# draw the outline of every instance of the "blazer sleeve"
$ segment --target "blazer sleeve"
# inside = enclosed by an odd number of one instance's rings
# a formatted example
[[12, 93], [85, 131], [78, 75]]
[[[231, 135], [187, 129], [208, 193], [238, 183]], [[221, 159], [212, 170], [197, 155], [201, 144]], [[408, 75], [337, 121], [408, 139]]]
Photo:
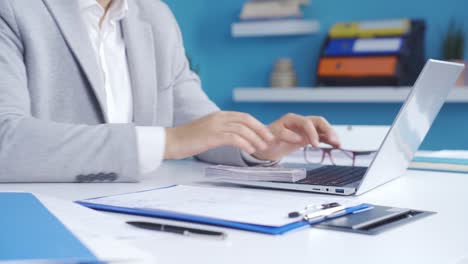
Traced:
[[[187, 123], [212, 113], [220, 110], [207, 96], [202, 89], [200, 79], [190, 68], [186, 55], [181, 32], [176, 20], [167, 6], [166, 7], [171, 16], [173, 27], [177, 31], [178, 39], [176, 46], [174, 57], [175, 78], [174, 85], [174, 120], [173, 125], [178, 126]], [[211, 163], [238, 166], [248, 166], [242, 157], [240, 149], [229, 146], [224, 146], [219, 148], [211, 150], [196, 156], [196, 158], [202, 161]]]
[[31, 104], [28, 86], [27, 70], [23, 60], [24, 49], [20, 34], [9, 1], [0, 1], [0, 182], [105, 182], [116, 181], [131, 182], [137, 180], [138, 173], [138, 166], [135, 128], [132, 124], [116, 125], [101, 125], [93, 126], [56, 123], [38, 119], [31, 115]]

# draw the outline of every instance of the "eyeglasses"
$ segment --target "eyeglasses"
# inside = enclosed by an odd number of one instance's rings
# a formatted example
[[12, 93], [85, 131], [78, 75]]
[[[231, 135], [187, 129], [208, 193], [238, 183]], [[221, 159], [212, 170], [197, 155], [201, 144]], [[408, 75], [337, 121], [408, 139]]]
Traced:
[[329, 148], [315, 148], [311, 146], [304, 147], [304, 158], [307, 163], [312, 164], [322, 164], [327, 156], [333, 165], [348, 166], [354, 166], [358, 163], [369, 161], [369, 158], [371, 155], [376, 153], [376, 151], [352, 151], [343, 149]]

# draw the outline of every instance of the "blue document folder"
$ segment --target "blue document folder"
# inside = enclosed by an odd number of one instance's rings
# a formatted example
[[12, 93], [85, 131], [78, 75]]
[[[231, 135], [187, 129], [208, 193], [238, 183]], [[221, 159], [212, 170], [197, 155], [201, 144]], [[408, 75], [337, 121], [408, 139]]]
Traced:
[[[85, 200], [77, 201], [77, 203], [89, 208], [97, 210], [136, 215], [150, 217], [161, 218], [173, 220], [183, 221], [229, 228], [261, 233], [275, 235], [280, 235], [299, 228], [307, 227], [314, 224], [322, 222], [332, 218], [324, 219], [318, 219], [311, 222], [307, 221], [301, 220], [288, 224], [280, 226], [275, 226], [261, 225], [215, 218], [166, 210], [162, 210], [155, 208], [139, 208], [119, 206], [115, 205], [101, 204], [92, 200], [98, 200], [106, 197], [99, 197]], [[350, 214], [356, 211], [359, 211], [372, 206], [365, 204], [346, 210], [346, 214]], [[152, 192], [170, 188], [174, 188], [177, 186], [170, 186], [162, 188], [140, 192], [137, 193]], [[125, 195], [132, 195], [130, 194], [122, 194]], [[343, 214], [338, 217], [344, 216]]]
[[278, 227], [266, 226], [244, 223], [204, 217], [192, 215], [171, 212], [148, 209], [143, 209], [129, 208], [113, 206], [88, 203], [79, 200], [77, 203], [92, 209], [111, 212], [120, 213], [150, 217], [160, 218], [181, 221], [203, 224], [224, 227], [267, 234], [276, 235], [284, 234], [286, 232], [311, 225], [305, 221], [300, 221], [287, 225]]
[[386, 38], [352, 39], [332, 39], [328, 44], [325, 50], [325, 56], [355, 56], [388, 55], [397, 55], [401, 53], [403, 48], [404, 42], [404, 37], [393, 37], [391, 38]]
[[57, 218], [48, 211], [36, 197], [28, 193], [0, 193], [0, 209], [1, 213], [0, 222], [0, 261], [35, 261], [68, 262], [79, 262], [94, 263], [98, 261], [95, 255], [76, 238]]

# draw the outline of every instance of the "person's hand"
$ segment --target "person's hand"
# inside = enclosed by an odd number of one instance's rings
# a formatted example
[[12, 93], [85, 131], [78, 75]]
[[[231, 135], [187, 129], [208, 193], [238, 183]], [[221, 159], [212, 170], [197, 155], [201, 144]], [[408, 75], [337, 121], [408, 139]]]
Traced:
[[267, 149], [258, 150], [253, 156], [262, 160], [278, 160], [291, 152], [310, 144], [314, 147], [318, 147], [321, 142], [329, 144], [337, 148], [340, 146], [340, 142], [336, 133], [326, 119], [322, 117], [312, 116], [306, 117], [293, 114], [287, 114], [270, 125], [269, 127], [275, 138], [274, 142], [270, 143]]
[[265, 150], [274, 140], [274, 136], [267, 127], [248, 114], [236, 112], [224, 112], [220, 111], [194, 121], [188, 124], [173, 128], [166, 128], [166, 143], [164, 159], [181, 159], [199, 154], [214, 148], [227, 145], [237, 147], [247, 153], [252, 154], [258, 151]]

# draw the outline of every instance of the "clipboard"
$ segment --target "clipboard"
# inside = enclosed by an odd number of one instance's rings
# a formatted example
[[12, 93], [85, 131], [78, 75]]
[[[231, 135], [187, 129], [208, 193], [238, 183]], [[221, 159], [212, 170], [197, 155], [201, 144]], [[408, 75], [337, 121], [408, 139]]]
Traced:
[[[180, 187], [175, 185], [166, 187], [138, 192], [112, 196], [93, 198], [84, 200], [76, 201], [80, 205], [97, 210], [134, 215], [167, 219], [172, 220], [182, 221], [208, 225], [231, 228], [241, 230], [272, 235], [281, 235], [293, 230], [309, 227], [318, 223], [334, 218], [333, 216], [314, 219], [313, 221], [307, 221], [302, 218], [292, 219], [288, 224], [278, 225], [252, 223], [206, 216], [192, 213], [187, 213], [180, 211], [173, 211], [166, 208], [160, 209], [155, 207], [151, 208], [132, 207], [126, 206], [121, 206], [116, 203], [108, 202], [112, 197], [125, 196], [131, 196], [135, 194], [141, 194], [145, 193], [149, 194], [170, 189]], [[348, 207], [345, 213], [334, 217], [341, 217], [344, 215], [350, 214], [365, 207], [372, 207], [369, 205], [365, 204], [358, 207]], [[192, 188], [205, 188], [207, 193], [211, 189], [207, 187], [189, 187]], [[284, 217], [287, 217], [287, 212], [284, 212]], [[300, 208], [290, 208], [290, 210], [298, 209]], [[212, 191], [217, 188], [211, 188]], [[246, 190], [237, 190], [239, 192]], [[103, 203], [100, 201], [108, 201]], [[305, 206], [303, 203], [301, 206]]]

